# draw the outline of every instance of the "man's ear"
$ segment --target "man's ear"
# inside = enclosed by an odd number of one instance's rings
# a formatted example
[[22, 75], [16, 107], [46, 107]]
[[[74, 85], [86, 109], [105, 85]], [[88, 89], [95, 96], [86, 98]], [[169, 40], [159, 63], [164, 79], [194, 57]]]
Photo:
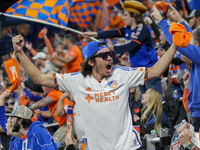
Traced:
[[21, 118], [18, 120], [19, 122], [20, 125], [23, 119]]
[[90, 58], [88, 61], [88, 63], [89, 65], [93, 67], [94, 67], [94, 60], [93, 62]]
[[195, 46], [200, 47], [200, 46], [199, 42], [196, 42]]

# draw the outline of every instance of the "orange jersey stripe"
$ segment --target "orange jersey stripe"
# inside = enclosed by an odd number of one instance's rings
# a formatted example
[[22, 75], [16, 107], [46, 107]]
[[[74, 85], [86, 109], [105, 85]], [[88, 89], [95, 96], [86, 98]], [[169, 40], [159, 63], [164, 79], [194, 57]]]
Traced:
[[142, 44], [138, 41], [134, 39], [131, 40], [141, 45]]
[[117, 29], [121, 37], [122, 37], [122, 34], [120, 30], [118, 29]]

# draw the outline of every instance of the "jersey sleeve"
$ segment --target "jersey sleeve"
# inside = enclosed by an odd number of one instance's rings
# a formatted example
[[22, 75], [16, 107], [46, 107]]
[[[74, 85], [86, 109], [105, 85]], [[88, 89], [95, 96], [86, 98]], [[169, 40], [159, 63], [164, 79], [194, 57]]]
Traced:
[[68, 55], [65, 56], [70, 56], [74, 58], [76, 58], [78, 54], [78, 47], [74, 46], [74, 48], [69, 51], [68, 54]]
[[121, 28], [114, 29], [112, 30], [100, 31], [96, 32], [98, 33], [98, 39], [112, 38], [117, 37], [124, 37], [125, 29], [127, 28], [123, 27]]
[[145, 67], [131, 68], [133, 67], [124, 67], [118, 66], [118, 67], [121, 71], [121, 77], [123, 78], [122, 80], [127, 84], [128, 88], [130, 88], [135, 87], [139, 85], [143, 85], [146, 77], [145, 74]]
[[53, 102], [58, 101], [59, 98], [58, 98], [61, 94], [61, 90], [60, 92], [55, 90], [51, 91], [47, 96], [48, 97], [51, 99], [53, 100], [51, 101], [55, 101]]
[[[132, 33], [131, 38], [131, 42], [128, 43], [123, 45], [115, 46], [114, 47], [115, 52], [118, 53], [122, 53], [126, 52], [135, 51], [139, 50], [145, 42], [145, 40], [151, 40], [147, 38], [151, 38], [151, 36], [149, 30], [147, 26], [143, 24], [139, 24], [137, 29], [135, 33]], [[151, 47], [151, 43], [150, 41], [148, 46], [147, 44], [146, 47]]]
[[75, 75], [80, 73], [78, 72], [74, 72], [76, 73], [62, 74], [54, 74], [54, 78], [55, 88], [56, 90], [60, 90], [64, 92], [72, 93], [73, 90], [76, 84], [76, 81], [78, 77]]

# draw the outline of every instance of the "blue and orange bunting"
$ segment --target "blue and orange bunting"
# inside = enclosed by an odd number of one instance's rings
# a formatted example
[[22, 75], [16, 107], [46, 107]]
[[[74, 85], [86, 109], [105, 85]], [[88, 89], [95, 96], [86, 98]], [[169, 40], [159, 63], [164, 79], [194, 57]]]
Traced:
[[109, 6], [113, 6], [121, 1], [119, 0], [106, 0], [106, 2], [107, 2]]
[[96, 31], [100, 31], [109, 29], [109, 15], [108, 8], [105, 2], [103, 1], [99, 7], [98, 11], [97, 11], [94, 25], [94, 29], [92, 30]]
[[70, 21], [76, 24], [80, 27], [87, 28], [92, 19], [92, 17], [96, 16], [96, 14], [100, 6], [101, 6], [102, 0], [97, 0], [94, 2], [89, 1], [85, 2], [83, 2], [75, 3], [77, 4], [71, 7], [70, 17]]

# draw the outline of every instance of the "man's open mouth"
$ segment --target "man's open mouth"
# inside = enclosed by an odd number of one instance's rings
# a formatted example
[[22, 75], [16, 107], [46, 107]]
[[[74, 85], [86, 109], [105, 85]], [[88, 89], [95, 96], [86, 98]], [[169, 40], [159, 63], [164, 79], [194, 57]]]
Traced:
[[110, 70], [112, 66], [113, 65], [109, 64], [105, 67], [109, 70]]

